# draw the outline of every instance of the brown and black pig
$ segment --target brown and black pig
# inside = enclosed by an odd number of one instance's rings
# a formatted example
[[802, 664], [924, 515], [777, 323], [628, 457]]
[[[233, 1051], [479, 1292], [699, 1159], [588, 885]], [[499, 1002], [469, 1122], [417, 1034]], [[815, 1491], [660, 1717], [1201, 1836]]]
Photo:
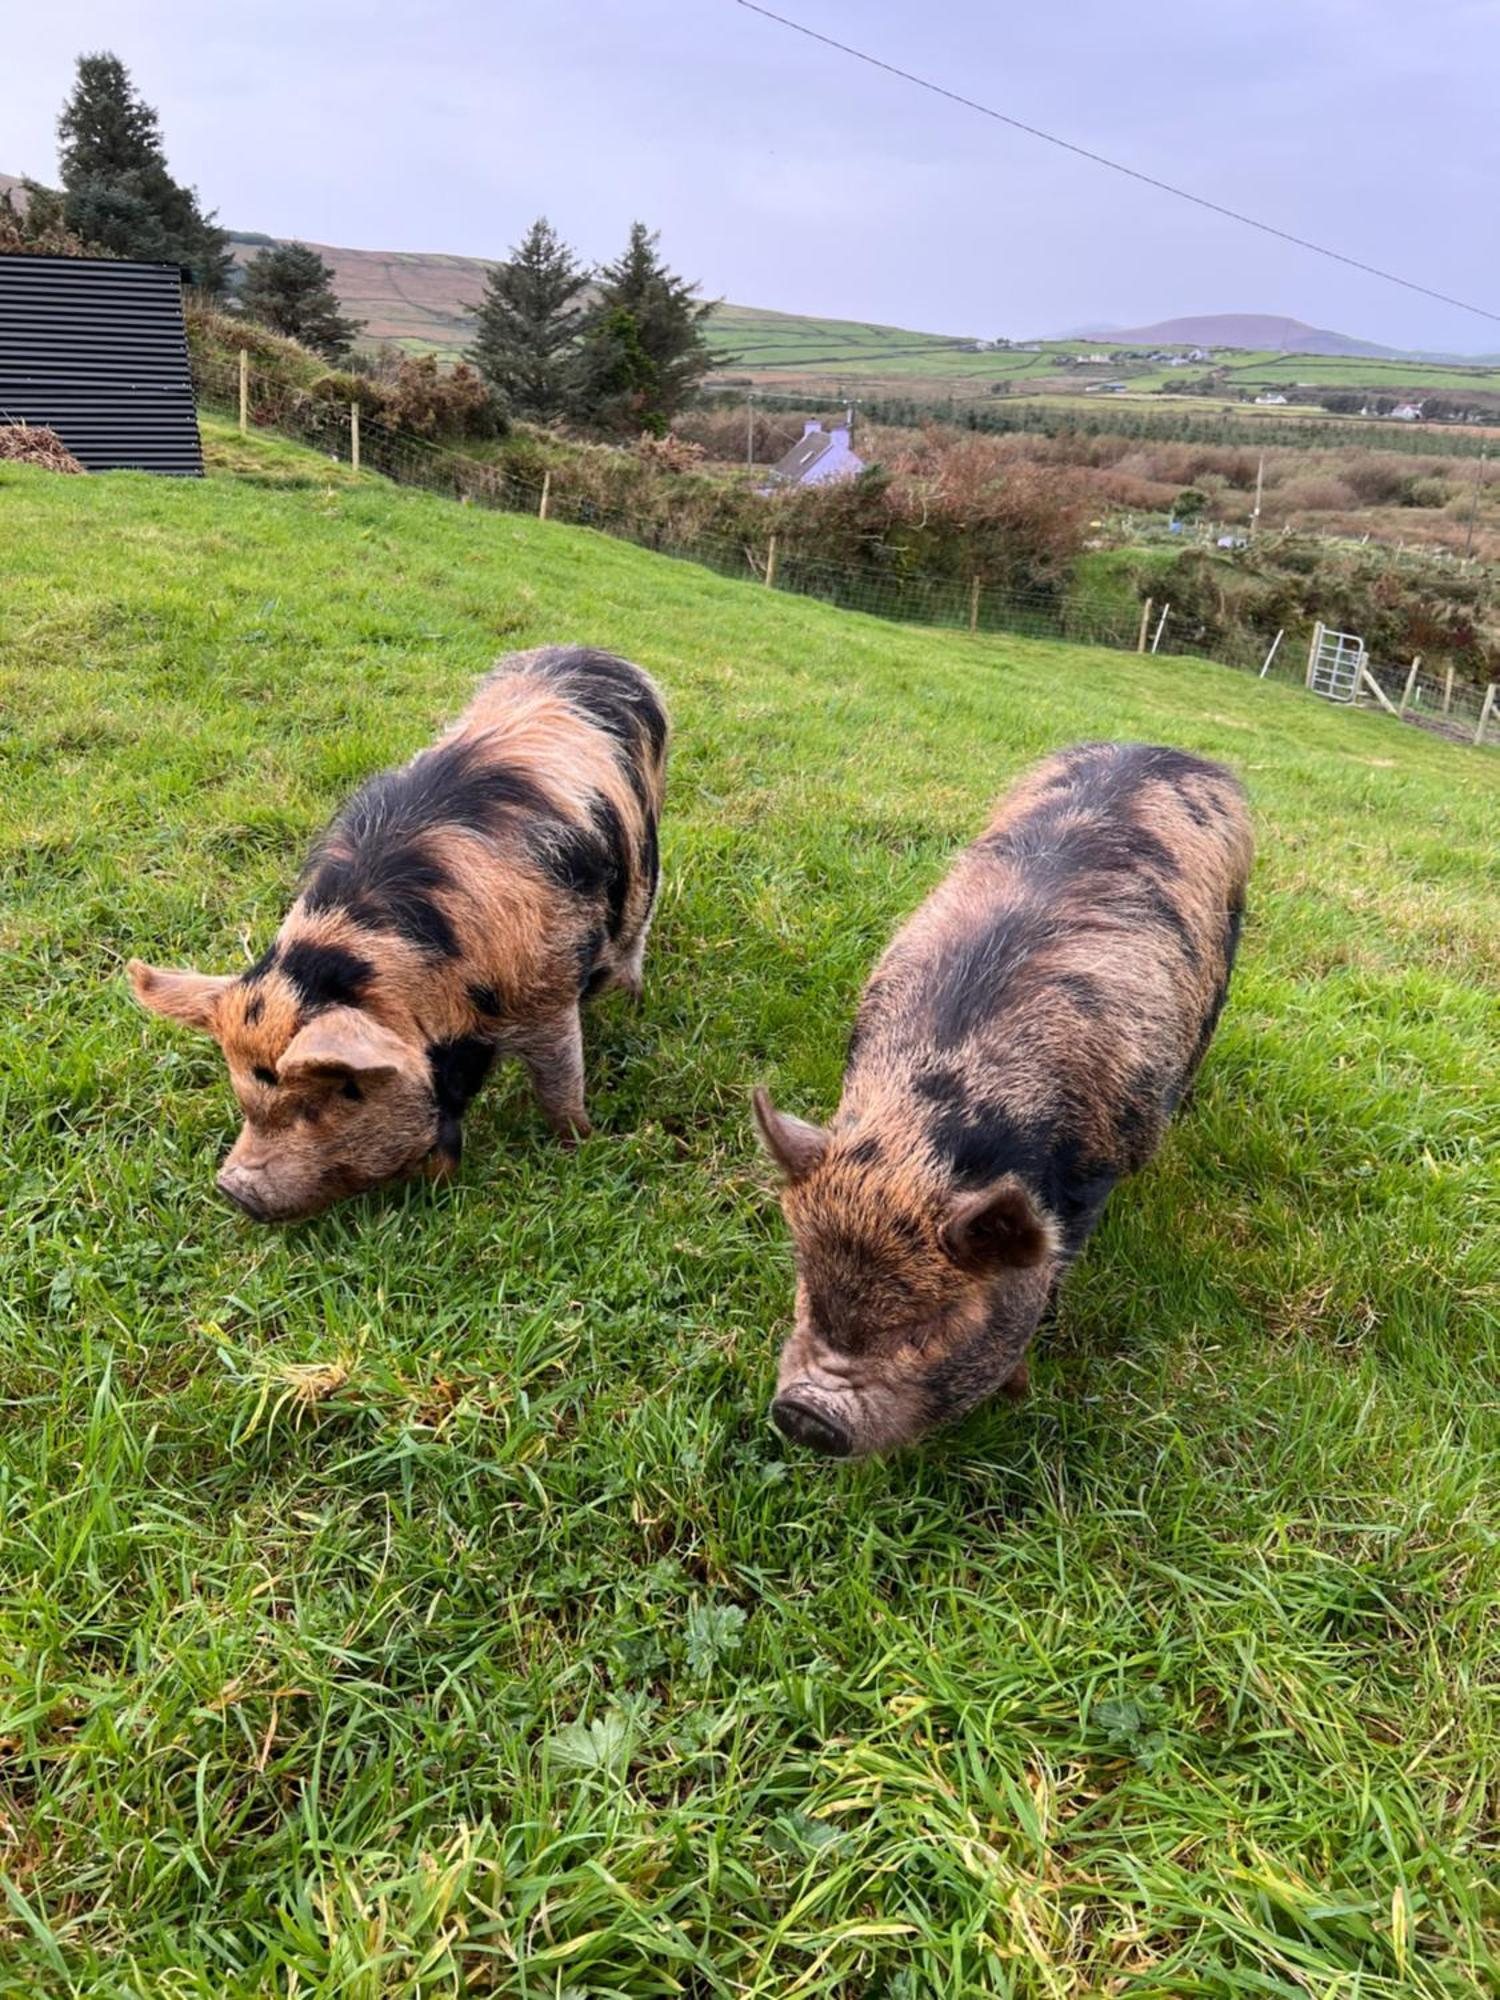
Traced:
[[790, 1438], [836, 1456], [893, 1448], [959, 1416], [998, 1390], [1024, 1391], [1027, 1346], [1059, 1280], [1087, 1240], [1115, 1183], [1149, 1160], [1204, 1055], [1224, 1002], [1242, 919], [1253, 842], [1244, 795], [1228, 770], [1172, 748], [1097, 742], [1078, 746], [1041, 763], [1001, 802], [987, 829], [897, 935], [876, 967], [858, 1008], [839, 1109], [827, 1128], [779, 1113], [763, 1090], [754, 1097], [759, 1136], [784, 1176], [783, 1207], [794, 1239], [797, 1273], [795, 1327], [782, 1352], [772, 1418]]
[[498, 1053], [520, 1057], [552, 1128], [565, 1143], [588, 1133], [579, 1001], [609, 984], [637, 992], [658, 880], [658, 839], [669, 725], [661, 694], [641, 668], [599, 650], [553, 647], [507, 657], [482, 681], [468, 710], [431, 749], [368, 782], [339, 814], [306, 865], [295, 902], [268, 951], [239, 976], [160, 970], [132, 960], [129, 977], [143, 1006], [213, 1036], [222, 1046], [245, 1123], [219, 1174], [219, 1188], [253, 1218], [288, 1221], [423, 1166], [436, 1177], [458, 1163], [462, 1116]]

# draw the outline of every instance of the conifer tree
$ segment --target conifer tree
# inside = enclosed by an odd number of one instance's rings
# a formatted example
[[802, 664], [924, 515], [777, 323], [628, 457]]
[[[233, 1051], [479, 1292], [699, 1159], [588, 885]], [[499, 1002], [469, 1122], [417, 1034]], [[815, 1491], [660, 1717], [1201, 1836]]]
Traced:
[[637, 221], [620, 258], [597, 274], [597, 298], [585, 317], [576, 412], [599, 428], [622, 433], [640, 429], [663, 435], [708, 372], [725, 358], [711, 348], [704, 327], [717, 302], [700, 299], [696, 285], [669, 270], [659, 254], [659, 236]]
[[342, 315], [333, 284], [334, 273], [318, 253], [305, 244], [293, 242], [261, 250], [249, 261], [239, 299], [241, 310], [248, 317], [311, 348], [333, 364], [345, 360], [363, 324]]
[[491, 267], [476, 324], [476, 338], [470, 357], [512, 414], [543, 422], [571, 411], [577, 391], [578, 340], [583, 318], [581, 297], [588, 275], [546, 219], [538, 217], [506, 261]]
[[62, 226], [85, 241], [124, 257], [181, 263], [195, 286], [215, 297], [227, 290], [232, 263], [226, 233], [202, 210], [195, 191], [178, 183], [169, 172], [156, 113], [139, 95], [123, 62], [110, 52], [99, 52], [79, 57], [75, 85], [59, 119]]

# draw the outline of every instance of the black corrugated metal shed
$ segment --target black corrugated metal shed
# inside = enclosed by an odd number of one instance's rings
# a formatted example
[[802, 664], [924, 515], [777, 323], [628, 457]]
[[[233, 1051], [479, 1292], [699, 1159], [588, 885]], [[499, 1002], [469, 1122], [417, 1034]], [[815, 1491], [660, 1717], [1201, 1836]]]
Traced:
[[190, 375], [179, 266], [106, 259], [0, 255], [0, 423], [23, 422], [51, 427], [90, 472], [130, 468], [177, 475], [202, 475], [202, 456]]

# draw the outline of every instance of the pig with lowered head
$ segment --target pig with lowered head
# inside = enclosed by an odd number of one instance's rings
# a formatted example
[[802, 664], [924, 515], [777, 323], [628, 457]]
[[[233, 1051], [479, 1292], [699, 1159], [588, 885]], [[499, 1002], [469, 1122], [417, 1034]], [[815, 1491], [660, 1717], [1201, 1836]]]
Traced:
[[564, 1144], [587, 1134], [580, 1001], [605, 985], [637, 992], [658, 881], [658, 831], [669, 724], [660, 693], [642, 669], [602, 651], [558, 646], [510, 656], [482, 681], [469, 708], [432, 748], [368, 782], [339, 814], [307, 863], [295, 901], [271, 947], [241, 975], [212, 975], [130, 962], [129, 975], [141, 1005], [219, 1041], [245, 1123], [219, 1174], [219, 1189], [256, 1220], [305, 1218], [340, 1198], [422, 1169], [439, 1178], [458, 1164], [462, 1116], [498, 1054], [521, 1058], [545, 1115]]
[[838, 1111], [826, 1128], [777, 1111], [763, 1090], [754, 1094], [758, 1135], [784, 1177], [782, 1204], [793, 1237], [797, 1270], [794, 1329], [781, 1355], [772, 1420], [791, 1439], [840, 1457], [890, 1449], [958, 1417], [997, 1391], [1024, 1392], [1027, 1346], [1058, 1283], [1087, 1240], [1115, 1183], [1150, 1159], [1206, 1051], [1225, 1000], [1242, 919], [1253, 842], [1244, 795], [1227, 769], [1172, 748], [1090, 742], [1047, 759], [1001, 801], [988, 827], [887, 947], [860, 1001]]

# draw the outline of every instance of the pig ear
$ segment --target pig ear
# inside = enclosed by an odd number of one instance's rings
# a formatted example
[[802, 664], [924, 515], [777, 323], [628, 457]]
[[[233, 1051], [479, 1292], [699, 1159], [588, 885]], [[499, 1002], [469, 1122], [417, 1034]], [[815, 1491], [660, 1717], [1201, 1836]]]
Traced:
[[829, 1135], [824, 1128], [777, 1111], [765, 1089], [758, 1087], [753, 1094], [754, 1119], [761, 1144], [789, 1182], [795, 1183], [806, 1177], [822, 1160], [829, 1142]]
[[218, 999], [234, 981], [234, 975], [207, 975], [189, 970], [161, 970], [133, 958], [128, 964], [127, 971], [137, 1001], [146, 1009], [210, 1034], [215, 1034], [214, 1013]]
[[276, 1066], [281, 1079], [327, 1075], [356, 1076], [373, 1083], [411, 1066], [414, 1052], [410, 1045], [359, 1008], [335, 1006], [317, 1015], [293, 1037]]
[[1056, 1254], [1059, 1246], [1056, 1228], [1019, 1181], [1011, 1177], [957, 1201], [939, 1235], [944, 1252], [961, 1268], [981, 1272], [1033, 1266]]

